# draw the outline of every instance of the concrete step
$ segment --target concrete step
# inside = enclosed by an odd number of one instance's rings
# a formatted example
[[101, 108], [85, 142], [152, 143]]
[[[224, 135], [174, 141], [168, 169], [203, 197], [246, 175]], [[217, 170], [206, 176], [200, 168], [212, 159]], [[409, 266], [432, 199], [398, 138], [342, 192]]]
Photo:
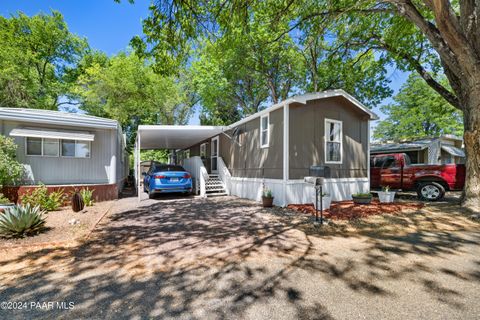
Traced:
[[207, 193], [207, 197], [223, 196], [229, 195], [225, 192], [218, 192], [216, 193]]
[[217, 187], [219, 188], [206, 188], [206, 192], [208, 193], [211, 192], [215, 192], [220, 191], [224, 192], [226, 190], [222, 187]]

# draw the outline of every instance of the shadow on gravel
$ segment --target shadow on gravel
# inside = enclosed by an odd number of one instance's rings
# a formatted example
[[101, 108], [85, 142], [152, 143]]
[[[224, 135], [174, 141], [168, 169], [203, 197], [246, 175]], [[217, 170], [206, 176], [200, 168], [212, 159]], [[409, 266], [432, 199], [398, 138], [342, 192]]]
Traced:
[[[213, 201], [186, 198], [171, 202], [158, 202], [112, 215], [109, 221], [101, 226], [92, 239], [75, 248], [46, 249], [20, 255], [14, 259], [0, 262], [3, 269], [10, 267], [15, 280], [10, 281], [7, 274], [0, 275], [2, 285], [0, 301], [74, 301], [74, 310], [24, 310], [8, 313], [8, 318], [24, 318], [51, 319], [52, 317], [129, 319], [134, 318], [242, 318], [248, 309], [259, 303], [270, 303], [272, 299], [289, 306], [298, 319], [333, 319], [325, 306], [318, 300], [313, 302], [305, 297], [312, 294], [297, 286], [296, 273], [307, 272], [315, 279], [342, 281], [350, 290], [373, 297], [394, 296], [385, 282], [421, 279], [425, 290], [434, 298], [455, 308], [463, 309], [462, 294], [429, 278], [438, 271], [462, 281], [480, 281], [479, 271], [461, 272], [446, 267], [441, 270], [434, 270], [422, 262], [414, 262], [394, 269], [391, 261], [397, 257], [455, 255], [467, 244], [480, 245], [480, 238], [466, 239], [451, 232], [410, 232], [403, 236], [371, 233], [366, 244], [358, 249], [348, 249], [358, 257], [355, 261], [343, 255], [334, 256], [322, 249], [322, 241], [328, 238], [303, 231], [305, 222], [293, 223], [281, 216], [266, 220], [264, 212], [254, 203], [231, 198], [226, 201]], [[1, 319], [7, 314], [4, 309], [0, 314]]]

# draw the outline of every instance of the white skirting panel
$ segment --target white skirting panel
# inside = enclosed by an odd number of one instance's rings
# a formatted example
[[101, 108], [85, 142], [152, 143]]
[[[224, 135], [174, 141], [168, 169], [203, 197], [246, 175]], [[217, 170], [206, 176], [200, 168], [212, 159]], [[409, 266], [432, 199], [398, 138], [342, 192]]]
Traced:
[[[331, 195], [333, 201], [351, 200], [352, 199], [351, 195], [357, 193], [364, 193], [369, 192], [370, 188], [368, 178], [338, 178], [336, 179], [325, 179], [324, 192]], [[293, 203], [297, 204], [308, 203], [312, 203], [315, 198], [315, 192], [313, 186], [304, 182], [301, 180], [290, 180], [287, 184], [287, 203]]]
[[265, 179], [245, 178], [231, 177], [229, 185], [230, 193], [232, 195], [257, 201], [261, 201], [262, 192], [263, 188], [263, 184], [265, 184], [265, 187], [271, 190], [274, 197], [274, 205], [280, 206], [284, 206], [284, 197], [283, 180], [277, 179]]
[[[258, 201], [261, 201], [263, 184], [272, 191], [274, 197], [274, 204], [278, 206], [284, 206], [288, 204], [295, 204], [310, 203], [314, 202], [315, 194], [313, 186], [300, 180], [289, 180], [286, 185], [286, 199], [284, 199], [284, 181], [279, 179], [261, 179], [247, 178], [231, 177], [228, 182], [230, 190], [230, 194], [240, 197]], [[356, 193], [369, 191], [369, 182], [368, 178], [341, 178], [339, 179], [326, 179], [325, 182], [324, 192], [329, 193], [332, 197], [332, 201], [351, 200], [351, 195]]]

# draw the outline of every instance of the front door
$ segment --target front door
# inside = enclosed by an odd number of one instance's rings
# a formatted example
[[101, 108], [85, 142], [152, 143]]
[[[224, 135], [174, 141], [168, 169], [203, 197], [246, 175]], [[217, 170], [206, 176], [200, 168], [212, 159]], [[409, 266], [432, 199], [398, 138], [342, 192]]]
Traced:
[[217, 136], [211, 139], [211, 172], [214, 173], [218, 173], [218, 165], [219, 145], [219, 137]]

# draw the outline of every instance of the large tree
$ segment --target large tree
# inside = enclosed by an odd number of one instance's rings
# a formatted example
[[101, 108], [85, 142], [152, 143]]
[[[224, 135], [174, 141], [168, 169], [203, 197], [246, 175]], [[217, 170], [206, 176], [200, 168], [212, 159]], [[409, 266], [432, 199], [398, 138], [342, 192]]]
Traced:
[[[464, 190], [463, 205], [476, 210], [480, 209], [480, 24], [478, 18], [480, 11], [480, 2], [472, 0], [449, 1], [445, 0], [365, 0], [361, 1], [351, 0], [336, 1], [330, 0], [317, 1], [307, 0], [268, 0], [264, 1], [214, 0], [187, 1], [183, 0], [158, 0], [151, 8], [152, 14], [145, 22], [144, 28], [146, 35], [145, 48], [152, 47], [152, 51], [173, 65], [177, 58], [184, 59], [184, 48], [188, 47], [189, 39], [217, 30], [227, 34], [232, 26], [244, 21], [245, 27], [259, 3], [270, 8], [270, 14], [264, 17], [265, 24], [275, 24], [279, 21], [288, 20], [288, 28], [279, 33], [277, 40], [290, 33], [309, 31], [305, 27], [310, 23], [315, 22], [322, 27], [314, 30], [312, 37], [323, 36], [326, 31], [335, 30], [335, 37], [329, 40], [339, 44], [339, 49], [347, 47], [351, 50], [366, 51], [374, 51], [397, 65], [401, 69], [416, 71], [431, 87], [455, 107], [463, 111], [465, 131], [464, 136], [467, 159], [467, 176]], [[438, 76], [443, 74], [447, 77], [451, 90], [440, 83]]]
[[8, 18], [0, 17], [0, 107], [17, 107], [50, 109], [55, 110], [63, 104], [71, 103], [67, 98], [74, 80], [69, 74], [76, 66], [88, 46], [86, 40], [70, 33], [62, 15], [54, 10], [50, 15], [40, 14], [30, 17], [22, 13]]
[[463, 134], [463, 116], [461, 111], [449, 104], [443, 97], [439, 95], [416, 74], [411, 74], [396, 96], [394, 98], [394, 102], [381, 107], [382, 112], [386, 114], [386, 118], [378, 123], [374, 132], [374, 138], [381, 140], [392, 140], [396, 141], [416, 139], [431, 136], [431, 137], [449, 134], [460, 136]]
[[153, 70], [150, 63], [134, 54], [121, 53], [109, 59], [98, 53], [86, 58], [82, 63], [83, 71], [78, 77], [76, 90], [75, 92], [81, 104], [80, 108], [89, 114], [118, 120], [127, 134], [129, 145], [133, 144], [136, 130], [139, 124], [185, 124], [191, 115], [192, 107], [194, 103], [184, 88], [183, 82], [176, 78], [169, 76], [161, 76]]

